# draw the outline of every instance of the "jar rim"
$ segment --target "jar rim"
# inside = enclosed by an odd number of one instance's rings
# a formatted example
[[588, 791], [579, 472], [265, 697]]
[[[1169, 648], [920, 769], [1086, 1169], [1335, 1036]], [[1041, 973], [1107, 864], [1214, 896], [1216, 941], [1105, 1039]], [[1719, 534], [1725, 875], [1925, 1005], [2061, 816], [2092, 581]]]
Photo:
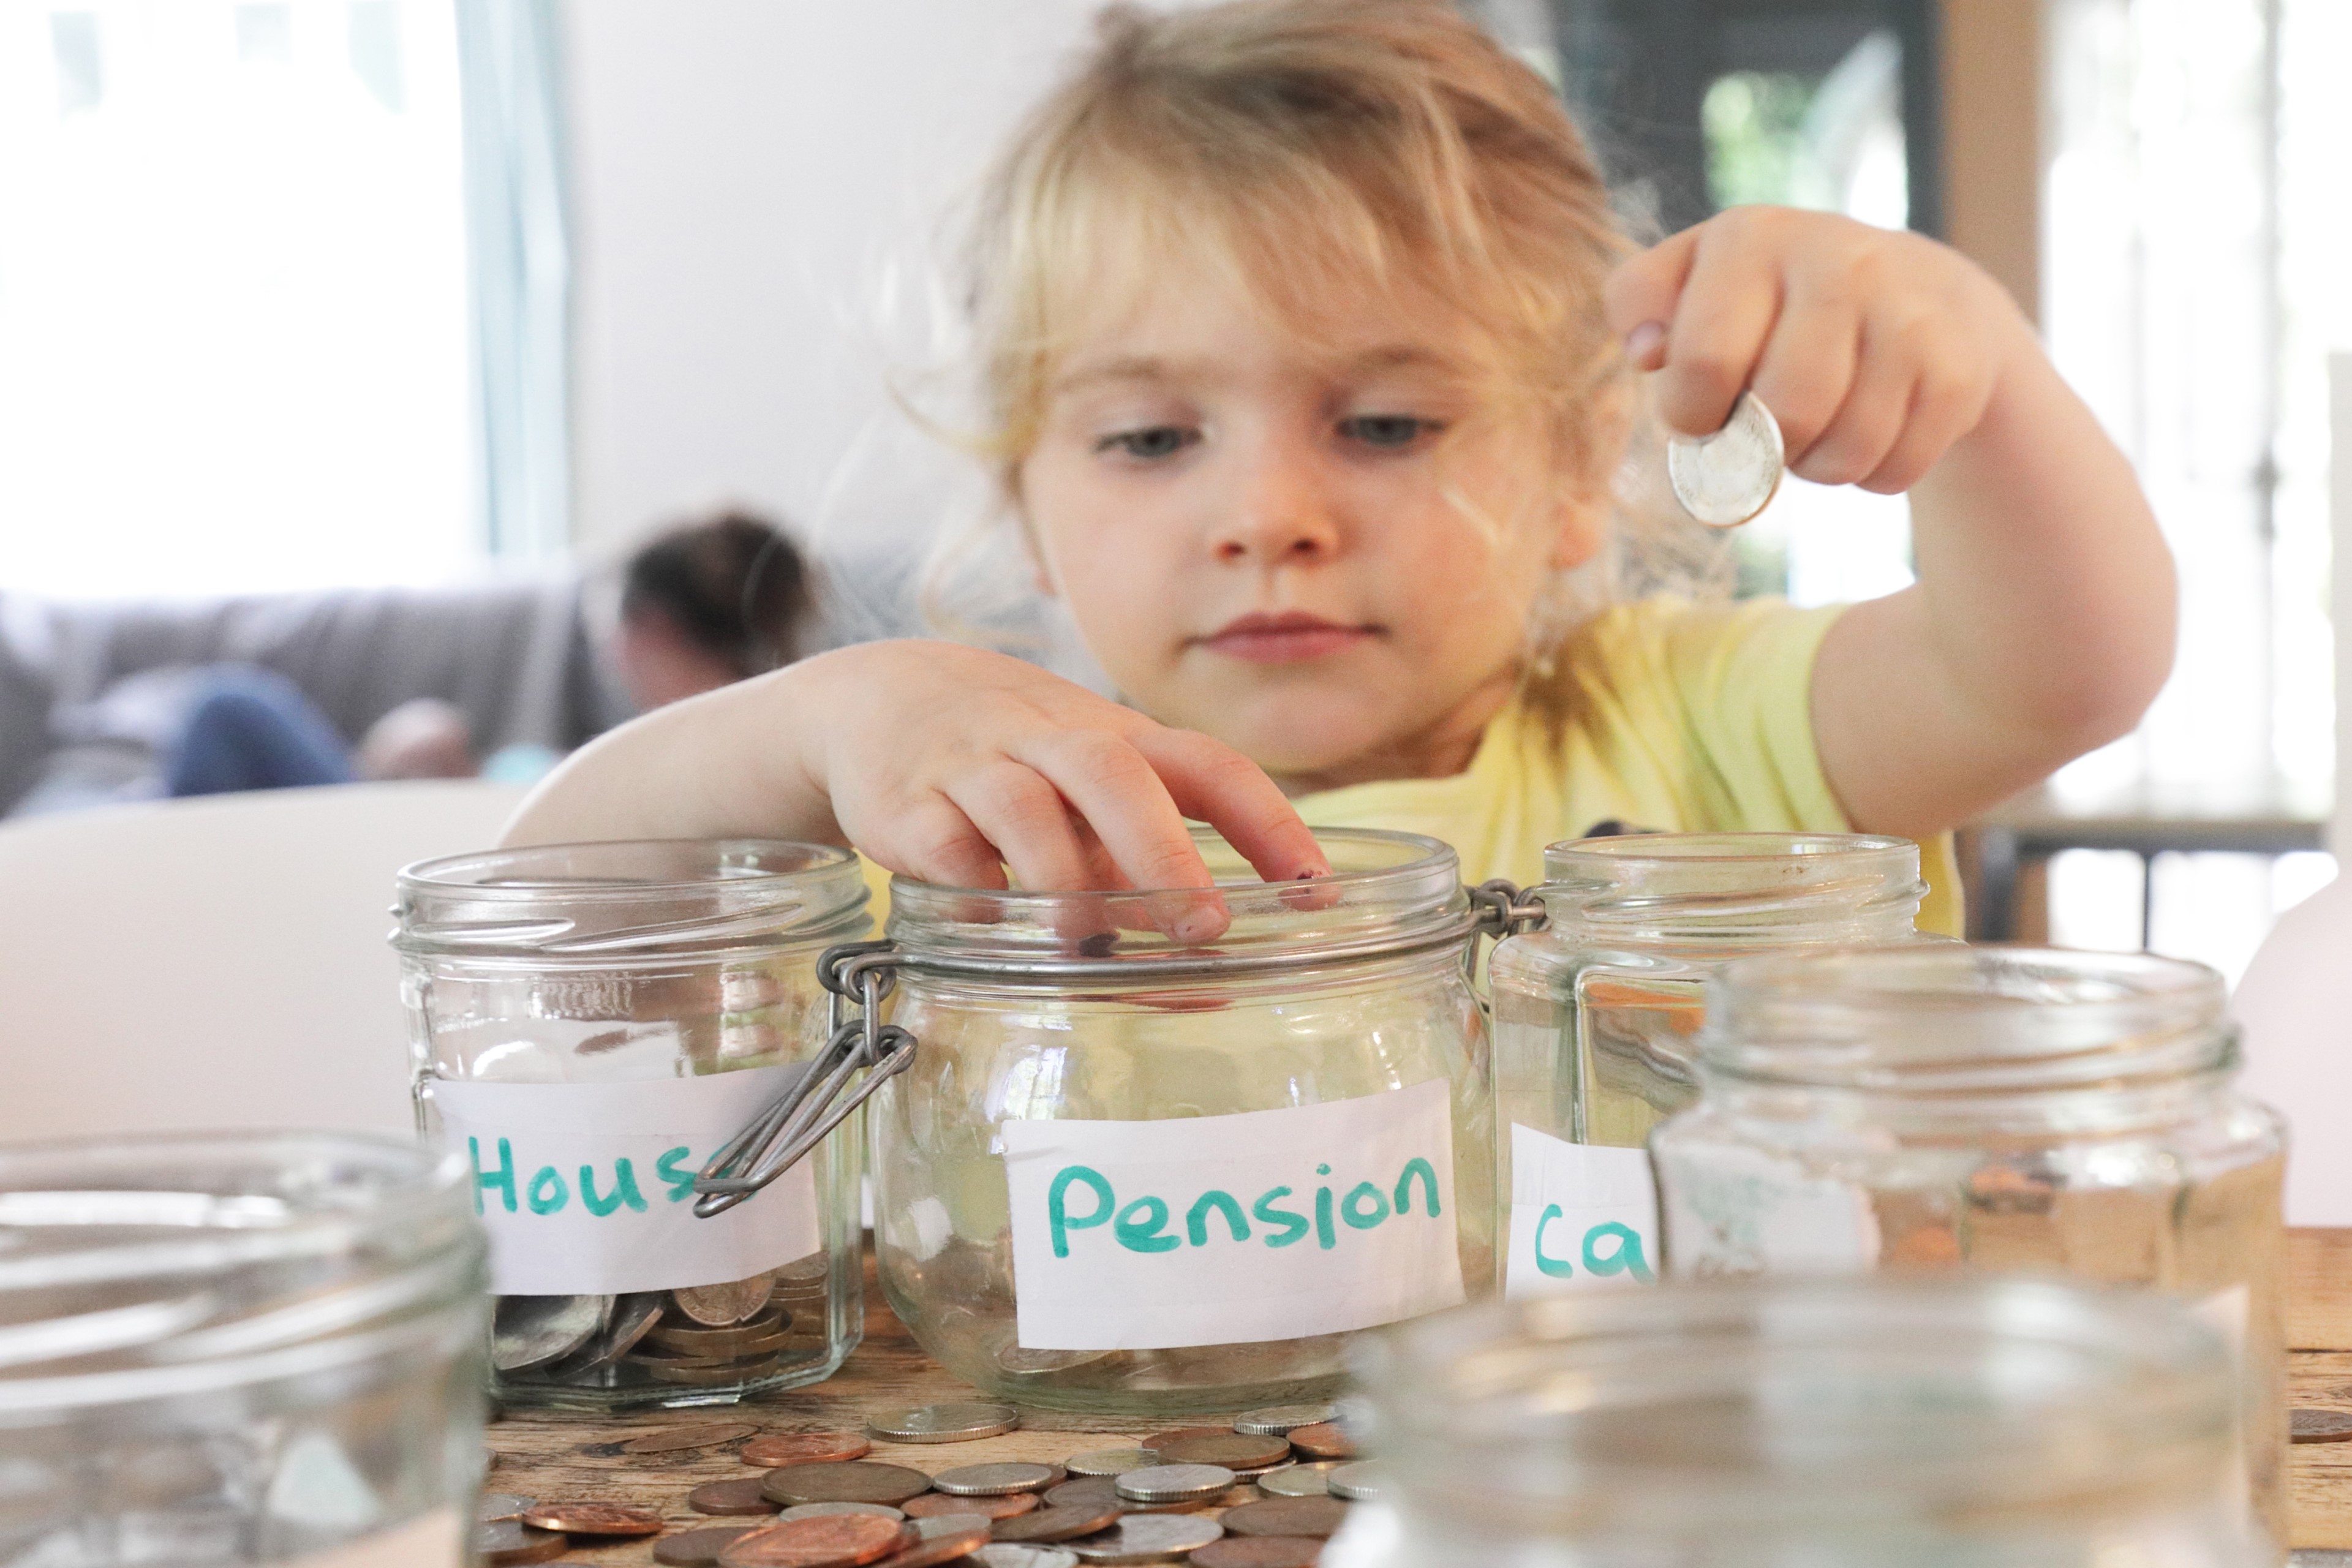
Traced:
[[[2231, 1362], [2220, 1338], [2178, 1302], [2042, 1279], [1873, 1276], [1673, 1280], [1639, 1290], [1591, 1290], [1463, 1308], [1369, 1336], [1355, 1352], [1360, 1382], [1374, 1392], [1373, 1439], [1460, 1505], [1507, 1511], [1533, 1501], [1525, 1492], [1675, 1499], [1691, 1528], [1877, 1518], [1992, 1479], [2003, 1504], [2053, 1500], [2136, 1482], [2141, 1466], [2163, 1450], [2218, 1473], [2233, 1442]], [[1774, 1437], [1776, 1411], [1805, 1423], [1801, 1442]]]
[[479, 850], [415, 862], [397, 874], [394, 946], [403, 952], [616, 957], [717, 951], [795, 940], [834, 939], [862, 929], [868, 895], [858, 857], [839, 847], [779, 839], [739, 838], [590, 841]]
[[2235, 1066], [2238, 1033], [2226, 1016], [2226, 987], [2219, 973], [2201, 963], [2149, 953], [2105, 953], [2064, 949], [1936, 943], [1772, 954], [1736, 962], [1711, 976], [1697, 1053], [1702, 1071], [1713, 1077], [1780, 1084], [1900, 1093], [2003, 1092], [2219, 1074]]
[[[947, 887], [899, 876], [893, 878], [889, 932], [908, 966], [1043, 975], [1268, 964], [1381, 955], [1456, 943], [1471, 935], [1469, 904], [1454, 847], [1433, 837], [1384, 829], [1310, 827], [1334, 869], [1327, 876], [1290, 882], [1265, 882], [1214, 829], [1195, 824], [1191, 834], [1212, 871], [1213, 888], [1039, 892]], [[1211, 898], [1223, 908], [1224, 929], [1203, 940], [1186, 940], [1186, 923]]]
[[1881, 857], [1918, 851], [1916, 841], [1895, 836], [1807, 831], [1745, 831], [1738, 832], [1668, 833], [1640, 832], [1558, 841], [1545, 847], [1546, 879], [1557, 878], [1559, 867], [1661, 865], [1678, 866], [1699, 862], [1720, 865], [1775, 861], [1795, 856], [1812, 860]]
[[1637, 943], [1731, 948], [1880, 940], [1911, 933], [1927, 888], [1920, 874], [1918, 845], [1910, 839], [1887, 836], [1806, 832], [1635, 834], [1557, 842], [1545, 849], [1545, 882], [1535, 890], [1553, 928], [1566, 933], [1578, 928]]

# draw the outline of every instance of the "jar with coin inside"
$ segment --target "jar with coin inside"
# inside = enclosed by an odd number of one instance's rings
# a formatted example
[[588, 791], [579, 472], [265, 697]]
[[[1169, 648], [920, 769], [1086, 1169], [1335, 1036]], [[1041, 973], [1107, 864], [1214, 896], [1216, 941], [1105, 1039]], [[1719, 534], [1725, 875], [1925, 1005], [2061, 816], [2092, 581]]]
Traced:
[[419, 1126], [468, 1162], [475, 1209], [489, 1231], [495, 1311], [489, 1345], [493, 1389], [501, 1403], [597, 1409], [722, 1403], [829, 1376], [863, 1333], [856, 1128], [831, 1137], [786, 1178], [708, 1218], [698, 1212], [697, 1175], [747, 1120], [799, 1079], [828, 1038], [829, 1002], [814, 976], [817, 953], [867, 929], [865, 889], [855, 857], [835, 848], [772, 841], [596, 843], [494, 851], [421, 862], [400, 874], [396, 915]]
[[1837, 1568], [2108, 1568], [2123, 1563], [2183, 1568], [2251, 1568], [2266, 1559], [2236, 1493], [2233, 1379], [2222, 1340], [2176, 1301], [2046, 1279], [1881, 1277], [1672, 1281], [1653, 1291], [1577, 1292], [1473, 1308], [1365, 1338], [1359, 1370], [1368, 1396], [1369, 1500], [1357, 1502], [1319, 1561], [1328, 1568], [1751, 1568], [1757, 1564]]
[[989, 1394], [1031, 1405], [1137, 1415], [1269, 1405], [1323, 1394], [1339, 1385], [1352, 1333], [1482, 1295], [1491, 1276], [1490, 1085], [1480, 1009], [1465, 969], [1479, 923], [1446, 846], [1406, 834], [1328, 830], [1318, 834], [1334, 874], [1310, 882], [1267, 884], [1213, 834], [1198, 834], [1218, 886], [1204, 889], [1031, 894], [894, 882], [888, 945], [829, 956], [833, 982], [874, 1007], [895, 984], [873, 1057], [883, 1079], [869, 1105], [879, 1275], [894, 1308], [940, 1364]]
[[1907, 839], [1857, 835], [1751, 833], [1623, 836], [1559, 843], [1546, 850], [1546, 882], [1528, 892], [1540, 907], [1536, 925], [1505, 940], [1491, 961], [1497, 1099], [1496, 1191], [1507, 1195], [1500, 1284], [1511, 1297], [1654, 1279], [1661, 1266], [1654, 1190], [1644, 1142], [1653, 1125], [1694, 1100], [1693, 1041], [1704, 1014], [1703, 984], [1717, 968], [1740, 956], [1848, 944], [1919, 940], [1913, 925], [1924, 893], [1916, 846]]
[[474, 1503], [482, 1471], [485, 1247], [462, 1161], [407, 1142], [356, 1135], [278, 1133], [89, 1140], [0, 1149], [0, 1560], [59, 1568], [168, 1563], [176, 1568], [455, 1568], [474, 1563]]
[[1960, 1268], [2037, 1272], [2171, 1293], [2208, 1319], [2233, 1347], [2242, 1368], [2242, 1476], [2256, 1520], [2284, 1542], [2284, 1127], [2274, 1113], [2235, 1092], [2238, 1034], [2225, 1015], [2223, 981], [2206, 966], [2153, 956], [1923, 944], [1909, 948], [1783, 956], [1730, 966], [1714, 981], [1697, 1057], [1700, 1100], [1652, 1134], [1670, 1265], [1676, 1275]]

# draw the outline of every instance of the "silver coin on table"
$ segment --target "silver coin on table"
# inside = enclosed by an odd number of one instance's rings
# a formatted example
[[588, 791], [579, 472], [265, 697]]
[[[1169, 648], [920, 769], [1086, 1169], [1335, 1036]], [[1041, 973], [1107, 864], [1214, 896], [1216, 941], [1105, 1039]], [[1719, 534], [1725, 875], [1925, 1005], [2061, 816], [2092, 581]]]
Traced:
[[1158, 1465], [1116, 1476], [1114, 1484], [1118, 1497], [1143, 1503], [1180, 1502], [1215, 1495], [1235, 1485], [1234, 1471], [1221, 1466], [1202, 1464]]
[[775, 1285], [775, 1274], [769, 1272], [735, 1281], [673, 1289], [667, 1294], [677, 1311], [694, 1323], [709, 1328], [724, 1328], [740, 1324], [758, 1315], [767, 1305]]
[[846, 1501], [828, 1501], [796, 1505], [783, 1509], [775, 1516], [781, 1520], [788, 1520], [835, 1515], [866, 1515], [899, 1520], [907, 1518], [903, 1510], [887, 1505]]
[[1267, 1406], [1244, 1412], [1231, 1423], [1235, 1433], [1256, 1436], [1283, 1436], [1294, 1428], [1334, 1420], [1337, 1415], [1336, 1406], [1328, 1403]]
[[1255, 1478], [1255, 1484], [1260, 1489], [1276, 1496], [1299, 1497], [1325, 1496], [1329, 1494], [1328, 1480], [1329, 1472], [1351, 1461], [1328, 1460], [1300, 1462], [1269, 1470]]
[[1080, 1562], [1119, 1564], [1171, 1561], [1220, 1539], [1224, 1531], [1215, 1521], [1187, 1514], [1129, 1514], [1109, 1529], [1066, 1542]]
[[482, 1524], [519, 1519], [520, 1515], [537, 1505], [537, 1499], [521, 1495], [490, 1493], [482, 1495], [478, 1500], [477, 1521]]
[[983, 1568], [1075, 1568], [1079, 1560], [1075, 1553], [1062, 1547], [1002, 1542], [982, 1546], [968, 1555], [968, 1561], [982, 1564]]
[[550, 1365], [578, 1350], [603, 1330], [614, 1301], [610, 1296], [584, 1295], [556, 1296], [509, 1295], [497, 1298], [493, 1320], [491, 1358], [494, 1370], [508, 1373]]
[[1669, 483], [1679, 504], [1693, 519], [1713, 527], [1738, 527], [1759, 514], [1773, 498], [1781, 480], [1786, 458], [1781, 433], [1770, 411], [1752, 392], [1743, 392], [1725, 426], [1714, 434], [1696, 437], [1672, 434], [1665, 444]]
[[1065, 1468], [1070, 1475], [1079, 1477], [1112, 1477], [1129, 1471], [1151, 1467], [1158, 1462], [1152, 1452], [1139, 1448], [1113, 1448], [1089, 1451], [1074, 1456], [1065, 1461]]
[[1339, 1465], [1327, 1476], [1327, 1486], [1332, 1496], [1353, 1500], [1372, 1500], [1381, 1496], [1386, 1485], [1384, 1469], [1377, 1461], [1359, 1460]]
[[891, 1409], [876, 1413], [866, 1423], [869, 1435], [890, 1441], [908, 1443], [940, 1443], [964, 1441], [999, 1435], [1015, 1429], [1021, 1421], [1015, 1406], [987, 1402], [948, 1402], [918, 1407]]
[[1003, 1462], [965, 1466], [939, 1472], [931, 1479], [934, 1490], [953, 1496], [996, 1496], [1042, 1490], [1065, 1479], [1060, 1467], [1031, 1462]]

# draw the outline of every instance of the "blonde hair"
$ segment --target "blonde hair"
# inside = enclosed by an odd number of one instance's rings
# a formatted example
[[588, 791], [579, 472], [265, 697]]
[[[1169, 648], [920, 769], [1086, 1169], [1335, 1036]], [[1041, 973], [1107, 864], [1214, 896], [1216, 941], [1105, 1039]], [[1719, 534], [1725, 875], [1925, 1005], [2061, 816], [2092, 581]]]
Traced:
[[[1559, 477], [1586, 494], [1605, 492], [1625, 422], [1627, 374], [1600, 304], [1605, 278], [1629, 248], [1596, 161], [1546, 81], [1441, 0], [1234, 0], [1162, 15], [1119, 4], [1101, 13], [1094, 55], [1034, 110], [1001, 158], [985, 190], [972, 241], [971, 283], [986, 429], [982, 445], [1009, 498], [1043, 421], [1057, 366], [1084, 324], [1077, 300], [1114, 248], [1145, 257], [1202, 247], [1288, 327], [1310, 338], [1330, 300], [1361, 306], [1363, 291], [1418, 284], [1457, 309], [1500, 399], [1545, 416]], [[1618, 584], [1618, 549], [1575, 582], [1556, 584], [1538, 607], [1527, 668], [1543, 688], [1558, 646]]]

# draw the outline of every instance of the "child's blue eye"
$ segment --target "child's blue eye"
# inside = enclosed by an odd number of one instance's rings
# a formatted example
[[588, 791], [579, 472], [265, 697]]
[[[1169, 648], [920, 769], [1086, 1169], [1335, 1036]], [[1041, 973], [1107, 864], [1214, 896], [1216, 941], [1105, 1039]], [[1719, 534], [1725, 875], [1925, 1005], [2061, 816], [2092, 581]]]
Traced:
[[1183, 426], [1161, 426], [1118, 432], [1101, 438], [1094, 446], [1097, 453], [1117, 450], [1129, 457], [1149, 460], [1169, 458], [1199, 440], [1199, 431]]
[[1339, 422], [1338, 431], [1344, 438], [1375, 447], [1393, 449], [1410, 447], [1443, 428], [1439, 422], [1417, 416], [1399, 415], [1366, 415], [1348, 417]]

